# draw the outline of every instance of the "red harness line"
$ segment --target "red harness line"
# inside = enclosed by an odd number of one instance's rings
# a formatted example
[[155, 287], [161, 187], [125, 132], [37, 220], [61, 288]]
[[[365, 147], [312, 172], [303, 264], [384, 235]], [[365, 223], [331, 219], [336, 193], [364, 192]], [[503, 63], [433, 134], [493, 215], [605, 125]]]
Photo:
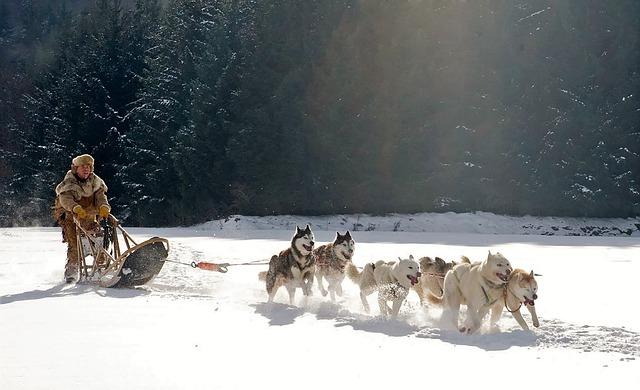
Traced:
[[231, 264], [225, 263], [218, 264], [214, 263], [204, 262], [200, 262], [196, 263], [195, 261], [190, 264], [193, 268], [196, 268], [208, 271], [213, 271], [222, 273], [226, 273], [228, 271], [227, 267]]
[[[262, 265], [269, 264], [269, 261], [259, 260], [255, 261], [242, 263], [232, 263], [234, 264], [226, 263], [221, 263], [199, 262], [194, 261], [189, 264], [191, 267], [209, 271], [224, 273], [228, 272], [228, 267], [232, 266], [245, 265]], [[175, 262], [181, 264], [186, 264], [188, 263], [183, 263]]]
[[188, 265], [194, 268], [210, 271], [225, 273], [228, 271], [227, 267], [231, 265], [228, 263], [219, 263], [221, 264], [206, 262], [198, 262], [194, 261], [190, 263], [186, 263], [172, 260], [165, 259], [164, 261], [183, 265]]

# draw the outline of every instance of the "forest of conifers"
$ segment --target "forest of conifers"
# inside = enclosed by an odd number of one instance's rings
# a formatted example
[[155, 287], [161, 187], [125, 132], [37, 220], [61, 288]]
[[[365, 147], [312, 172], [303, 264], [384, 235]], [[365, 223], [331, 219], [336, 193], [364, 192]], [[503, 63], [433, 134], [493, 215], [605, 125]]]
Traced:
[[74, 155], [89, 153], [96, 158], [96, 173], [105, 180], [114, 214], [129, 225], [160, 226], [186, 225], [231, 215], [441, 212], [487, 211], [501, 214], [616, 217], [640, 216], [640, 0], [393, 0], [1, 0], [0, 15], [0, 225], [53, 224], [50, 214], [56, 184], [62, 179]]

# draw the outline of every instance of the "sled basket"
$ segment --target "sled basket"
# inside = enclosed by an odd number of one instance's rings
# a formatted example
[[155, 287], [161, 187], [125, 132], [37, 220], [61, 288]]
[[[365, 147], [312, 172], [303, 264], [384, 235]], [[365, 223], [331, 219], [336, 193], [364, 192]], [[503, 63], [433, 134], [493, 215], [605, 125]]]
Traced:
[[[160, 272], [168, 256], [169, 248], [169, 243], [166, 238], [154, 237], [138, 244], [133, 239], [119, 223], [115, 217], [111, 215], [101, 222], [102, 231], [92, 231], [85, 229], [78, 220], [74, 219], [77, 231], [77, 245], [80, 262], [80, 281], [97, 282], [103, 287], [133, 287], [146, 284]], [[121, 240], [127, 249], [121, 252]]]

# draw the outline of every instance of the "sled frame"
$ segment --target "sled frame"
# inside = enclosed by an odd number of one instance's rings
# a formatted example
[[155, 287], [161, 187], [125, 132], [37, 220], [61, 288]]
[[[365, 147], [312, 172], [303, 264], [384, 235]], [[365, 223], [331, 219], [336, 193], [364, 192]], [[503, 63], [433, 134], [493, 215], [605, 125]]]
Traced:
[[[75, 216], [74, 221], [76, 229], [76, 245], [78, 254], [80, 273], [79, 281], [92, 282], [98, 279], [102, 287], [111, 287], [100, 279], [108, 273], [117, 273], [120, 269], [128, 257], [137, 250], [148, 245], [161, 242], [168, 254], [169, 250], [169, 242], [166, 238], [155, 237], [138, 244], [121, 225], [117, 219], [110, 213], [106, 220], [110, 227], [111, 236], [98, 239], [99, 237], [92, 234], [81, 225]], [[112, 249], [108, 252], [103, 246], [103, 239], [110, 239]], [[85, 248], [82, 242], [82, 238], [87, 239], [89, 250], [85, 252]], [[120, 237], [121, 237], [127, 250], [122, 251]], [[93, 257], [93, 262], [88, 264], [87, 260], [88, 255]]]

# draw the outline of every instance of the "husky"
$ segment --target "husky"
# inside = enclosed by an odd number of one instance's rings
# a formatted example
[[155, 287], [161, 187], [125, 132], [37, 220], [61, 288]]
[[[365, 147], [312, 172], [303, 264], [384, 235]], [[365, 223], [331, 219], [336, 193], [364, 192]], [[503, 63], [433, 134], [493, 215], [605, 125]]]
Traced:
[[528, 326], [524, 320], [520, 312], [520, 308], [524, 305], [531, 315], [534, 328], [540, 326], [535, 307], [535, 301], [537, 298], [537, 291], [538, 287], [535, 279], [533, 270], [529, 273], [521, 269], [515, 269], [511, 274], [508, 283], [503, 291], [503, 299], [492, 306], [491, 311], [490, 324], [492, 328], [496, 329], [496, 323], [500, 318], [504, 307], [511, 313], [523, 330], [529, 330]]
[[419, 280], [419, 283], [413, 287], [420, 299], [421, 305], [424, 305], [427, 299], [433, 303], [440, 303], [443, 293], [444, 278], [447, 272], [451, 270], [456, 265], [456, 261], [446, 262], [439, 257], [435, 257], [435, 261], [429, 257], [423, 257], [419, 259], [420, 269], [422, 275]]
[[[487, 258], [481, 262], [469, 263], [465, 262], [457, 265], [445, 275], [443, 294], [443, 311], [441, 319], [442, 326], [457, 329], [464, 333], [474, 333], [479, 330], [482, 319], [488, 312], [490, 308], [502, 298], [503, 289], [513, 269], [509, 261], [500, 253], [493, 254], [489, 251]], [[459, 309], [461, 304], [467, 304], [467, 316], [464, 327], [458, 329]]]
[[313, 251], [315, 262], [315, 274], [318, 286], [323, 296], [326, 296], [328, 292], [325, 290], [322, 279], [326, 278], [328, 285], [328, 289], [332, 302], [335, 302], [335, 295], [342, 296], [342, 282], [345, 277], [345, 265], [350, 262], [354, 254], [355, 244], [351, 236], [349, 230], [343, 235], [337, 232], [333, 243], [326, 244], [319, 247]]
[[[365, 311], [369, 314], [370, 308], [366, 297], [376, 291], [378, 291], [378, 301], [381, 315], [385, 317], [390, 316], [395, 319], [403, 302], [412, 286], [417, 285], [421, 276], [419, 265], [411, 255], [408, 260], [399, 258], [399, 261], [386, 262], [382, 261], [367, 264], [361, 273], [352, 263], [347, 264], [346, 269], [346, 273], [349, 278], [360, 287], [360, 295]], [[388, 307], [387, 301], [393, 301], [392, 309]]]
[[268, 302], [272, 302], [277, 290], [284, 285], [288, 292], [290, 304], [294, 305], [295, 292], [297, 287], [301, 287], [306, 298], [312, 294], [311, 289], [313, 282], [315, 266], [313, 254], [314, 236], [308, 224], [304, 230], [296, 226], [296, 232], [292, 238], [290, 247], [271, 257], [269, 264], [269, 268], [265, 276], [266, 284], [266, 288], [268, 295]]

